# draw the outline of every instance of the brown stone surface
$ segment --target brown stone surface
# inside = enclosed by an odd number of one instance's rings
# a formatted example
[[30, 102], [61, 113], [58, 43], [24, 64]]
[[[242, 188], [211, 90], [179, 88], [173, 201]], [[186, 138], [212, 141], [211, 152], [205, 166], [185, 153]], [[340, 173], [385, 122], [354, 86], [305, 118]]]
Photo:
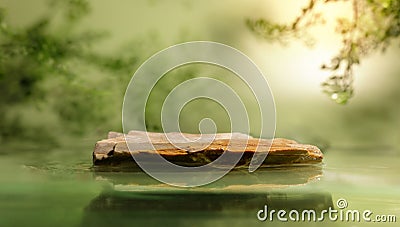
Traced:
[[[247, 166], [257, 148], [260, 151], [269, 153], [262, 166], [271, 166], [313, 164], [322, 162], [323, 155], [319, 148], [315, 146], [297, 143], [296, 141], [280, 138], [273, 139], [272, 144], [270, 140], [253, 138], [244, 134], [236, 133], [225, 133], [217, 134], [211, 144], [206, 143], [204, 139], [200, 139], [200, 135], [196, 134], [182, 134], [187, 138], [192, 140], [199, 139], [195, 142], [187, 142], [181, 139], [174, 140], [174, 146], [169, 142], [164, 133], [153, 133], [138, 131], [131, 131], [125, 137], [122, 133], [110, 132], [107, 139], [101, 140], [96, 143], [93, 154], [93, 162], [95, 166], [106, 166], [116, 168], [114, 169], [137, 167], [131, 155], [153, 155], [157, 152], [167, 160], [173, 163], [184, 166], [199, 166], [207, 164], [218, 158], [224, 152], [231, 152], [240, 154], [244, 149], [244, 153], [236, 167]], [[133, 142], [137, 148], [133, 151], [129, 151], [126, 140]], [[168, 133], [168, 138], [176, 138], [180, 133]], [[148, 137], [156, 150], [149, 149]]]

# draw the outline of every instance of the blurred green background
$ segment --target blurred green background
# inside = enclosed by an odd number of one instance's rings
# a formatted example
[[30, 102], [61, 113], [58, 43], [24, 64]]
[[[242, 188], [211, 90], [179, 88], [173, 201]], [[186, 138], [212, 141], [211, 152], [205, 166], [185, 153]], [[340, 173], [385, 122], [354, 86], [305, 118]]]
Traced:
[[[3, 33], [0, 41], [9, 46], [2, 51], [16, 52], [8, 56], [3, 53], [2, 65], [0, 111], [1, 137], [2, 143], [21, 140], [35, 142], [42, 140], [56, 144], [74, 137], [81, 138], [99, 138], [110, 130], [121, 131], [121, 106], [125, 89], [133, 73], [144, 60], [161, 49], [181, 42], [197, 40], [209, 40], [231, 45], [249, 56], [260, 68], [268, 80], [276, 101], [277, 115], [277, 137], [287, 137], [321, 145], [361, 145], [394, 146], [399, 144], [399, 109], [398, 100], [400, 96], [398, 87], [400, 68], [398, 62], [400, 50], [397, 42], [393, 42], [385, 53], [376, 52], [364, 59], [355, 71], [355, 96], [346, 106], [338, 105], [328, 99], [321, 91], [321, 83], [329, 75], [318, 67], [330, 59], [340, 47], [340, 37], [334, 30], [335, 18], [352, 13], [347, 3], [339, 3], [324, 10], [327, 24], [314, 27], [310, 32], [317, 42], [311, 49], [295, 39], [287, 45], [263, 41], [253, 35], [245, 25], [245, 19], [261, 17], [280, 22], [290, 21], [307, 1], [200, 1], [124, 1], [114, 2], [98, 0], [88, 3], [84, 1], [19, 1], [3, 0], [1, 4]], [[226, 83], [237, 84], [234, 76], [216, 67], [192, 66], [167, 74], [154, 91], [147, 112], [149, 130], [160, 131], [159, 114], [163, 98], [177, 83], [200, 75], [226, 79]], [[213, 111], [220, 131], [226, 131], [226, 113], [213, 104], [207, 104], [208, 108], [196, 108], [205, 104], [200, 100], [182, 113], [181, 126], [184, 131], [194, 132], [198, 131], [197, 120]], [[259, 121], [252, 118], [252, 124], [255, 130]], [[7, 32], [17, 34], [7, 36]]]

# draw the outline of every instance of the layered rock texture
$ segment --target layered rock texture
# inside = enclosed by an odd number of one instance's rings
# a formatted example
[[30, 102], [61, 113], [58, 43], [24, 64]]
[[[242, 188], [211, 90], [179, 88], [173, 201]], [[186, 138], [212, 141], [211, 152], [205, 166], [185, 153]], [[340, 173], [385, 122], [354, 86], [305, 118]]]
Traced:
[[269, 152], [262, 165], [264, 167], [299, 165], [307, 165], [320, 163], [323, 159], [323, 155], [319, 148], [313, 145], [301, 144], [293, 140], [278, 138], [270, 140], [254, 138], [241, 133], [224, 133], [213, 135], [186, 134], [176, 133], [156, 133], [137, 131], [131, 131], [125, 135], [121, 133], [114, 132], [110, 132], [107, 139], [101, 140], [96, 143], [93, 154], [93, 163], [95, 167], [108, 167], [115, 170], [132, 169], [139, 169], [133, 158], [134, 155], [142, 155], [150, 157], [153, 155], [159, 154], [168, 161], [181, 166], [201, 166], [212, 162], [225, 152], [229, 152], [233, 154], [241, 155], [239, 161], [236, 165], [236, 168], [244, 167], [248, 166], [255, 152]]

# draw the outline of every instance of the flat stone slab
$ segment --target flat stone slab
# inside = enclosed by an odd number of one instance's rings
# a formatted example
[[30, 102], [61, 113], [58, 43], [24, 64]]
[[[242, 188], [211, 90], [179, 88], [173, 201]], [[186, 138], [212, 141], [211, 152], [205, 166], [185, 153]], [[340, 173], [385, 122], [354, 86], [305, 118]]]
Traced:
[[[110, 132], [107, 139], [101, 140], [96, 143], [93, 154], [93, 163], [95, 167], [109, 167], [115, 170], [132, 169], [139, 169], [131, 155], [147, 155], [149, 156], [159, 154], [167, 160], [178, 165], [185, 166], [200, 166], [208, 164], [216, 159], [225, 152], [231, 152], [239, 155], [243, 154], [236, 166], [237, 168], [248, 166], [252, 157], [257, 149], [262, 152], [268, 152], [267, 158], [264, 161], [262, 166], [267, 167], [291, 165], [307, 165], [319, 163], [323, 160], [323, 155], [319, 148], [313, 145], [301, 144], [293, 140], [278, 138], [270, 140], [254, 138], [244, 134], [238, 133], [222, 133], [214, 135], [208, 135], [172, 133], [157, 133], [137, 131], [131, 131], [126, 135], [116, 132]], [[131, 150], [128, 149], [127, 141], [134, 144], [135, 149]], [[170, 140], [174, 141], [173, 145]]]

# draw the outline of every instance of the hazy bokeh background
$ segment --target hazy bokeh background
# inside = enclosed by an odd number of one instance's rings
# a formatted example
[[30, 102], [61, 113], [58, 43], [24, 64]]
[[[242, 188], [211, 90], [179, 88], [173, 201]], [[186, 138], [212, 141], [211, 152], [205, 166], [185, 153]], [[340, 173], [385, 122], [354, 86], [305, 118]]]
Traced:
[[[76, 27], [76, 31], [85, 30], [102, 31], [108, 34], [104, 39], [97, 41], [91, 48], [97, 52], [115, 55], [131, 54], [134, 58], [130, 71], [105, 73], [100, 69], [86, 69], [84, 63], [74, 63], [73, 68], [82, 68], [73, 81], [61, 81], [57, 86], [69, 86], [74, 83], [87, 90], [98, 89], [99, 97], [84, 93], [78, 98], [79, 93], [67, 89], [52, 100], [45, 98], [37, 104], [26, 103], [13, 107], [7, 114], [19, 116], [20, 128], [13, 131], [12, 127], [1, 129], [10, 131], [5, 143], [13, 134], [36, 138], [38, 133], [51, 136], [72, 135], [79, 130], [79, 137], [90, 135], [92, 139], [111, 130], [121, 130], [121, 116], [122, 96], [129, 80], [135, 70], [147, 57], [168, 46], [187, 41], [200, 40], [216, 41], [233, 46], [249, 56], [260, 68], [268, 80], [275, 99], [277, 111], [277, 136], [293, 138], [310, 143], [338, 145], [362, 145], [393, 146], [399, 143], [399, 109], [398, 100], [400, 96], [398, 86], [400, 68], [398, 62], [400, 51], [398, 43], [393, 43], [385, 54], [376, 53], [364, 59], [355, 72], [355, 97], [346, 105], [337, 105], [321, 92], [321, 83], [329, 75], [320, 69], [320, 65], [329, 61], [340, 47], [340, 38], [334, 31], [337, 16], [351, 16], [350, 4], [342, 3], [328, 6], [322, 9], [327, 20], [326, 24], [313, 28], [311, 33], [316, 39], [316, 43], [311, 49], [295, 39], [285, 46], [259, 39], [246, 28], [244, 19], [262, 17], [278, 22], [290, 21], [307, 1], [203, 1], [199, 2], [187, 1], [124, 1], [114, 2], [97, 0], [90, 3], [91, 12], [80, 20]], [[165, 76], [164, 81], [154, 90], [148, 113], [149, 130], [160, 130], [158, 113], [164, 96], [178, 83], [196, 76], [205, 76], [227, 78], [226, 83], [237, 84], [229, 73], [216, 67], [204, 66], [194, 66], [177, 70]], [[23, 29], [48, 12], [48, 1], [31, 1], [27, 2], [3, 0], [1, 5], [6, 9], [6, 21], [12, 26]], [[206, 108], [197, 108], [195, 103], [185, 109], [181, 117], [182, 130], [196, 132], [200, 118], [213, 112], [220, 131], [226, 131], [226, 113], [215, 104], [204, 104], [200, 99], [200, 106], [210, 106]], [[60, 102], [65, 107], [59, 112], [53, 110], [47, 102]], [[70, 116], [60, 119], [60, 115], [74, 108]], [[63, 18], [55, 15], [54, 29]], [[35, 130], [26, 135], [18, 130]], [[252, 120], [255, 129], [259, 120]], [[49, 83], [47, 78], [39, 83]], [[48, 89], [56, 89], [54, 85]]]
[[[400, 69], [398, 62], [400, 54], [398, 43], [393, 43], [385, 54], [376, 53], [364, 59], [355, 72], [355, 97], [346, 105], [337, 105], [321, 92], [321, 83], [329, 75], [320, 69], [320, 65], [328, 61], [337, 51], [340, 46], [340, 38], [334, 31], [335, 17], [352, 15], [348, 4], [344, 3], [327, 6], [324, 12], [328, 23], [312, 29], [311, 34], [318, 40], [312, 48], [305, 46], [302, 42], [294, 40], [285, 46], [259, 39], [246, 28], [244, 19], [262, 17], [278, 22], [286, 22], [292, 19], [307, 1], [203, 1], [199, 2], [185, 1], [164, 2], [155, 0], [151, 1], [124, 1], [114, 2], [97, 0], [90, 3], [91, 12], [80, 20], [76, 27], [76, 31], [85, 30], [101, 31], [107, 33], [106, 38], [96, 42], [91, 48], [97, 52], [115, 55], [124, 55], [129, 54], [134, 57], [130, 71], [105, 73], [100, 69], [86, 69], [84, 63], [75, 63], [72, 68], [81, 67], [73, 81], [61, 81], [57, 86], [69, 86], [73, 83], [78, 84], [76, 89], [98, 90], [100, 96], [94, 96], [89, 92], [80, 94], [71, 89], [66, 89], [51, 100], [47, 97], [35, 104], [29, 103], [13, 106], [6, 114], [14, 116], [18, 114], [19, 128], [5, 127], [1, 130], [11, 130], [2, 138], [4, 142], [17, 135], [35, 140], [39, 138], [38, 134], [60, 137], [67, 134], [73, 136], [78, 131], [81, 139], [84, 135], [94, 138], [112, 130], [121, 130], [121, 116], [122, 96], [129, 80], [135, 70], [147, 57], [168, 46], [187, 41], [200, 40], [216, 41], [235, 47], [250, 57], [260, 68], [268, 80], [275, 99], [277, 111], [277, 136], [293, 138], [306, 142], [336, 145], [360, 144], [392, 146], [399, 142], [399, 93], [398, 84]], [[226, 78], [229, 73], [216, 67], [193, 66], [170, 73], [153, 93], [155, 98], [150, 100], [148, 116], [149, 130], [159, 130], [159, 111], [164, 96], [178, 83], [196, 76], [205, 76]], [[6, 9], [6, 20], [9, 25], [21, 29], [33, 23], [49, 11], [48, 1], [31, 1], [25, 2], [3, 0], [1, 5]], [[199, 108], [193, 103], [193, 107], [188, 106], [182, 114], [181, 130], [196, 132], [199, 118], [213, 112], [220, 131], [226, 131], [226, 113], [214, 103], [208, 104], [209, 108]], [[48, 102], [61, 102], [64, 107], [58, 112], [53, 110]], [[63, 18], [55, 16], [54, 29]], [[71, 109], [71, 116], [59, 118]], [[46, 78], [39, 83], [49, 83]], [[253, 120], [253, 125], [257, 125], [258, 120]], [[63, 31], [53, 30], [61, 35]], [[12, 121], [16, 118], [5, 116]], [[200, 100], [201, 106], [207, 105]], [[52, 95], [50, 91], [46, 95]]]

